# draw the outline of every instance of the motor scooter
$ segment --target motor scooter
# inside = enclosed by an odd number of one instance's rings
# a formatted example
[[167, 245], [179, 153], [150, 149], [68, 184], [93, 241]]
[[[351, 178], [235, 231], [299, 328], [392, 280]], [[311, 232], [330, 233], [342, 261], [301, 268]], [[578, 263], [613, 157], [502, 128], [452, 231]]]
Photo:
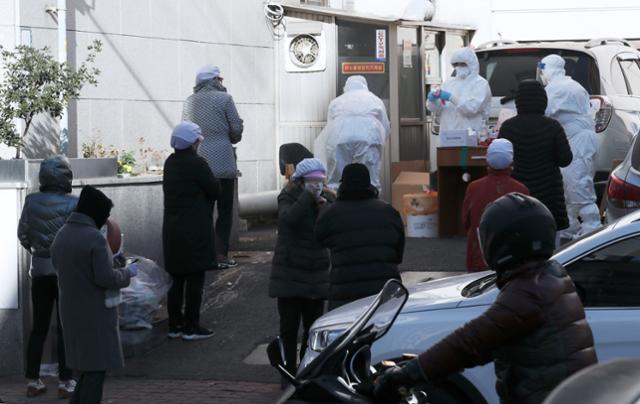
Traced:
[[[342, 403], [365, 404], [375, 403], [373, 396], [375, 378], [388, 367], [394, 366], [399, 362], [408, 360], [416, 356], [406, 355], [393, 361], [384, 361], [375, 365], [371, 365], [371, 346], [377, 340], [383, 337], [393, 324], [408, 298], [408, 291], [398, 280], [389, 280], [368, 308], [345, 332], [330, 344], [311, 362], [295, 376], [287, 372], [282, 343], [278, 337], [268, 345], [267, 351], [270, 362], [290, 384], [277, 403]], [[428, 404], [427, 395], [421, 390], [404, 391], [404, 404]]]

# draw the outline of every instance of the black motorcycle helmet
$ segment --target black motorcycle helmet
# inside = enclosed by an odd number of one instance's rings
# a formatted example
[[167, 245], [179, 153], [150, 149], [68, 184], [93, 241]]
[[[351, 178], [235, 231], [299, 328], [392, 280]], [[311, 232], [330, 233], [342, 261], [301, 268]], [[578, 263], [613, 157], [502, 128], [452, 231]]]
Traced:
[[555, 241], [556, 225], [554, 217], [545, 205], [535, 198], [518, 193], [511, 193], [501, 197], [487, 207], [482, 215], [478, 231], [479, 242], [485, 260], [489, 268], [499, 272], [511, 268], [531, 259], [547, 259], [552, 255], [555, 248]]

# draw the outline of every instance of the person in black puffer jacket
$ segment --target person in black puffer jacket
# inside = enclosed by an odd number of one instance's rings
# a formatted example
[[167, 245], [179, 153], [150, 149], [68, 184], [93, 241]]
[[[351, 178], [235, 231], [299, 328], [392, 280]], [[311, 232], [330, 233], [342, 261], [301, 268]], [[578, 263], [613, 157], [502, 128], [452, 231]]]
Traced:
[[377, 198], [378, 194], [377, 189], [370, 184], [369, 172], [366, 166], [356, 163], [345, 166], [338, 192], [338, 200], [320, 218], [316, 227], [316, 236], [321, 245], [331, 250], [331, 261], [329, 303], [330, 310], [355, 300], [378, 293], [389, 279], [400, 279], [398, 264], [402, 263], [405, 240], [404, 228], [400, 215], [393, 207]]
[[328, 289], [328, 275], [329, 261], [327, 251], [314, 240], [314, 230], [319, 213], [334, 199], [323, 187], [323, 182], [326, 177], [326, 169], [319, 159], [304, 159], [297, 166], [292, 181], [287, 184], [278, 197], [278, 237], [273, 260], [269, 286], [269, 296], [278, 299], [278, 310], [280, 318], [280, 335], [284, 348], [288, 372], [295, 374], [297, 361], [296, 354], [298, 330], [302, 319], [303, 331], [302, 347], [300, 351], [301, 357], [305, 353], [310, 326], [323, 312]]
[[573, 156], [563, 128], [556, 120], [544, 116], [547, 105], [547, 96], [544, 88], [537, 80], [526, 80], [520, 83], [516, 96], [516, 104], [518, 115], [504, 122], [500, 129], [499, 137], [507, 139], [513, 143], [514, 149], [514, 169], [511, 177], [521, 182], [529, 189], [530, 195], [541, 201], [552, 213], [555, 219], [558, 231], [566, 229], [569, 225], [564, 195], [563, 181], [560, 167], [566, 167], [571, 163]]
[[59, 397], [69, 398], [75, 389], [71, 370], [66, 367], [64, 343], [57, 306], [58, 294], [58, 283], [57, 272], [51, 260], [50, 248], [56, 235], [76, 206], [79, 198], [71, 195], [73, 174], [66, 158], [58, 156], [42, 160], [39, 174], [40, 192], [31, 194], [26, 197], [18, 228], [18, 237], [22, 246], [31, 253], [31, 294], [33, 314], [33, 327], [28, 341], [26, 378], [28, 379], [27, 396], [36, 396], [45, 392], [47, 388], [39, 378], [42, 354], [48, 331], [52, 310], [56, 306], [57, 328], [57, 345], [59, 364]]

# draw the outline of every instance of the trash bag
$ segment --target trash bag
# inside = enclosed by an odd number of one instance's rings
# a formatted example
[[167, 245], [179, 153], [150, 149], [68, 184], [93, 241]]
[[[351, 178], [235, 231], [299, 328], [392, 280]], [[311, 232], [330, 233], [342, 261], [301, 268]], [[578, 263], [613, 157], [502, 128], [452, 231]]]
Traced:
[[132, 278], [129, 286], [121, 290], [122, 302], [119, 306], [119, 316], [120, 328], [125, 329], [151, 329], [153, 319], [160, 305], [161, 300], [165, 297], [172, 284], [172, 280], [169, 274], [155, 262], [147, 258], [136, 256], [129, 256], [129, 258], [137, 259], [138, 271], [137, 276]]

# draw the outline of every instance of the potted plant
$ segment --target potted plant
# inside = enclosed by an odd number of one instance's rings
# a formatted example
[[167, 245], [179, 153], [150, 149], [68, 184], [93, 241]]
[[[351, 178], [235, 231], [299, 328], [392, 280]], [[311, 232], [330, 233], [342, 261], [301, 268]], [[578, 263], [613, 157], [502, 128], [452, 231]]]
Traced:
[[[3, 79], [0, 83], [0, 142], [16, 150], [15, 158], [20, 159], [23, 146], [34, 118], [41, 113], [48, 113], [55, 118], [60, 118], [70, 99], [78, 96], [81, 90], [85, 84], [97, 85], [97, 78], [100, 72], [94, 65], [96, 56], [101, 50], [101, 42], [97, 40], [87, 47], [88, 53], [86, 59], [78, 68], [74, 69], [66, 63], [59, 63], [53, 56], [48, 48], [37, 49], [26, 46], [19, 46], [13, 51], [4, 49], [0, 45], [0, 57], [5, 70]], [[22, 120], [24, 127], [20, 134], [15, 126], [16, 119]]]

